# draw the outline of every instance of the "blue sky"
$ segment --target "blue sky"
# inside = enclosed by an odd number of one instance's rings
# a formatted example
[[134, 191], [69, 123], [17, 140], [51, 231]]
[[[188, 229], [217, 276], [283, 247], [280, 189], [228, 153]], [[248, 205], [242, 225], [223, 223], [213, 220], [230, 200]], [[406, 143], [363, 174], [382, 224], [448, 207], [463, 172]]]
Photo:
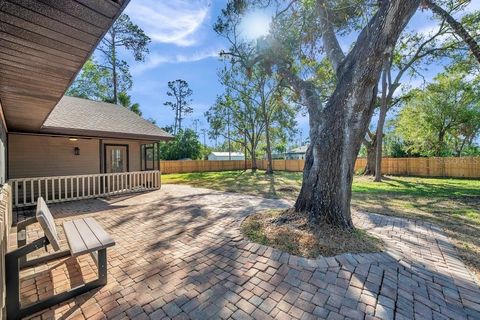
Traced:
[[187, 81], [193, 91], [192, 104], [194, 111], [185, 121], [185, 126], [192, 126], [193, 119], [199, 119], [199, 129], [209, 127], [203, 114], [214, 102], [217, 95], [223, 91], [217, 80], [217, 70], [222, 64], [218, 58], [218, 53], [226, 47], [225, 41], [213, 31], [213, 25], [225, 4], [225, 1], [188, 0], [168, 1], [146, 0], [131, 0], [126, 11], [134, 22], [141, 26], [152, 39], [149, 55], [144, 63], [131, 62], [131, 70], [134, 81], [134, 86], [131, 92], [133, 101], [139, 102], [143, 113], [146, 118], [153, 117], [159, 126], [172, 125], [174, 120], [174, 112], [163, 104], [167, 99], [167, 82], [176, 79], [183, 79]]
[[[193, 103], [194, 113], [185, 120], [185, 125], [191, 127], [193, 119], [199, 119], [199, 129], [209, 127], [203, 114], [215, 101], [216, 96], [224, 91], [217, 81], [217, 71], [223, 64], [218, 58], [218, 52], [228, 47], [225, 41], [214, 32], [212, 28], [221, 10], [226, 5], [226, 0], [172, 0], [168, 1], [148, 0], [131, 0], [125, 11], [134, 22], [139, 25], [152, 39], [149, 55], [144, 63], [136, 63], [126, 57], [130, 64], [134, 82], [133, 88], [131, 92], [132, 101], [140, 103], [145, 118], [154, 118], [159, 126], [173, 125], [174, 117], [173, 112], [163, 104], [167, 99], [167, 81], [181, 78], [188, 82], [193, 91]], [[429, 11], [418, 11], [407, 28], [429, 32], [437, 24], [431, 20], [431, 15]], [[298, 120], [299, 128], [303, 133], [303, 139], [308, 135], [308, 119], [299, 115]], [[436, 73], [442, 69], [442, 65], [430, 66], [426, 74], [427, 79], [431, 79]], [[468, 10], [480, 10], [480, 1], [476, 0], [469, 5]], [[417, 79], [409, 82], [414, 86], [420, 85], [421, 81]], [[347, 49], [351, 44], [346, 42], [341, 44]]]

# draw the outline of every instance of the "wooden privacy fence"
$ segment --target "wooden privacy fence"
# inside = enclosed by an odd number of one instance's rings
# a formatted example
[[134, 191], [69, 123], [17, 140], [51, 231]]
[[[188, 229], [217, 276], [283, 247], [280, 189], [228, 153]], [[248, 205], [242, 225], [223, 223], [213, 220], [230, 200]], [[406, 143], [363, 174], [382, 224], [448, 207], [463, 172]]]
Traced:
[[[205, 172], [240, 170], [245, 170], [245, 160], [228, 160], [224, 161], [216, 160], [189, 160], [167, 161], [162, 160], [160, 163], [160, 169], [162, 174], [177, 173]], [[247, 169], [251, 169], [251, 161], [247, 159]]]
[[[304, 164], [305, 160], [273, 160], [273, 171], [280, 171], [299, 172], [303, 171]], [[268, 165], [268, 160], [257, 160], [257, 167], [262, 170], [266, 170]], [[365, 167], [365, 163], [361, 161], [362, 159], [358, 159], [355, 165], [355, 172]]]
[[[382, 172], [386, 174], [395, 175], [414, 176], [437, 177], [451, 177], [474, 178], [480, 178], [480, 157], [434, 157], [430, 158], [384, 158], [382, 161]], [[362, 158], [363, 162], [363, 166], [365, 166], [366, 160]]]
[[[442, 158], [383, 158], [382, 163], [382, 174], [393, 175], [413, 176], [436, 177], [449, 177], [480, 178], [480, 157], [458, 157]], [[221, 161], [197, 160], [187, 160], [183, 161], [161, 161], [160, 166], [162, 174], [215, 171], [245, 170], [245, 163], [243, 160]], [[277, 171], [282, 171], [299, 172], [303, 170], [304, 164], [304, 160], [273, 160], [273, 169]], [[366, 158], [358, 158], [355, 164], [355, 173], [363, 170], [366, 164]], [[257, 160], [257, 168], [264, 170], [267, 168], [267, 160]], [[247, 161], [247, 167], [251, 169], [251, 161]]]

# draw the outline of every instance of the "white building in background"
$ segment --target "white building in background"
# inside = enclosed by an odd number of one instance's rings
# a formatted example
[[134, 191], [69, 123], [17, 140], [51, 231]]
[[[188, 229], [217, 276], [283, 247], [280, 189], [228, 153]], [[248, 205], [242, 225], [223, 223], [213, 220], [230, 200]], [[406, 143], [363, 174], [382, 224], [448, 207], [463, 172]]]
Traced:
[[245, 156], [244, 153], [238, 152], [231, 152], [229, 156], [229, 152], [213, 152], [208, 155], [208, 160], [245, 160]]

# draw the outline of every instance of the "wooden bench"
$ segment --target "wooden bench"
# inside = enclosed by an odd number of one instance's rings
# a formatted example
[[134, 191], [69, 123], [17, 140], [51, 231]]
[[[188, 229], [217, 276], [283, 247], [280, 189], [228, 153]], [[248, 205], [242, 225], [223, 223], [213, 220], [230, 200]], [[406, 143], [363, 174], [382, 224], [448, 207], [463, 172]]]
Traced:
[[[36, 216], [21, 222], [17, 224], [17, 234], [18, 248], [6, 254], [5, 261], [6, 272], [7, 306], [7, 319], [19, 319], [67, 300], [101, 286], [107, 284], [107, 248], [115, 245], [114, 239], [92, 218], [85, 218], [64, 222], [63, 226], [67, 240], [69, 250], [61, 250], [54, 219], [44, 200], [41, 196], [37, 202]], [[23, 307], [20, 302], [20, 270], [29, 267], [46, 263], [53, 260], [68, 256], [76, 257], [85, 254], [91, 254], [98, 268], [98, 278], [92, 281], [64, 292]], [[40, 224], [44, 232], [44, 236], [30, 243], [27, 243], [26, 234], [26, 227], [36, 222]], [[49, 243], [55, 252], [35, 259], [27, 260], [26, 256], [30, 253], [47, 246]]]

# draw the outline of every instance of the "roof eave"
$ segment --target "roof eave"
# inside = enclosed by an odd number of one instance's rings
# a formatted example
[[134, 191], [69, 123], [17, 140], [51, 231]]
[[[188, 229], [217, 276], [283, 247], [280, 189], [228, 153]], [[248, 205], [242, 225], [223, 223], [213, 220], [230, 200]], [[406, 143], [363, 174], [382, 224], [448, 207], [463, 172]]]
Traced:
[[58, 134], [74, 136], [83, 136], [103, 138], [108, 138], [115, 139], [115, 138], [136, 140], [159, 141], [169, 141], [175, 138], [169, 134], [168, 136], [162, 135], [155, 135], [139, 134], [127, 133], [115, 132], [96, 130], [87, 130], [67, 128], [57, 127], [43, 127], [39, 132], [46, 134]]
[[[2, 102], [8, 129], [14, 131], [39, 131], [48, 116], [80, 71], [86, 60], [90, 57], [101, 40], [114, 22], [123, 11], [130, 0], [114, 0], [116, 8], [111, 10], [116, 10], [112, 16], [95, 9], [97, 5], [101, 6], [105, 3], [90, 1], [80, 4], [84, 1], [48, 1], [44, 3], [39, 1], [34, 1], [13, 5], [23, 7], [19, 13], [28, 12], [23, 19], [9, 13], [8, 16], [14, 17], [16, 22], [4, 19], [0, 24], [14, 28], [27, 30], [28, 33], [22, 32], [6, 31], [2, 28], [2, 32], [14, 40], [7, 40], [15, 46], [9, 50], [18, 52], [17, 62], [2, 63], [5, 70], [0, 67], [0, 78], [8, 78], [2, 72], [8, 73], [11, 84], [7, 86], [3, 85], [0, 91], [0, 98]], [[32, 10], [38, 3], [45, 7], [55, 7], [50, 12], [59, 12], [66, 17], [70, 16], [91, 25], [91, 20], [86, 19], [87, 13], [104, 16], [104, 25], [94, 25], [101, 33], [90, 34], [86, 29], [71, 25], [60, 19], [56, 19], [42, 11]], [[72, 37], [55, 29], [50, 30], [54, 35], [47, 35], [40, 32], [46, 27], [40, 19], [54, 19], [58, 25], [64, 24], [91, 36], [86, 40]], [[54, 61], [56, 56], [61, 57], [61, 61], [69, 60], [70, 68], [67, 68], [67, 63]], [[78, 43], [83, 41], [83, 48], [73, 45], [71, 38]], [[81, 12], [74, 13], [75, 5], [83, 8]], [[18, 46], [27, 47], [29, 52], [17, 49]], [[41, 64], [30, 58], [34, 56], [38, 59], [43, 59]], [[59, 3], [59, 6], [53, 6], [49, 3]], [[0, 11], [7, 16], [2, 10], [2, 5], [0, 5]], [[75, 48], [70, 51], [64, 48]], [[61, 45], [62, 49], [55, 47]], [[33, 29], [34, 25], [39, 30]], [[35, 52], [33, 56], [30, 51]]]

